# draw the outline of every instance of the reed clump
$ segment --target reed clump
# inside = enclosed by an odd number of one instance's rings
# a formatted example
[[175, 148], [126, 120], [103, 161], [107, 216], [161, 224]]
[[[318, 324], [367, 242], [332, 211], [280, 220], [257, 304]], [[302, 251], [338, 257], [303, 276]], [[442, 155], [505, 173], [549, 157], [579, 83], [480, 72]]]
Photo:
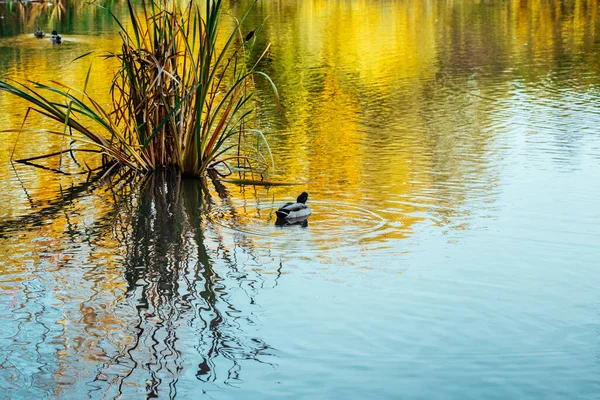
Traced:
[[[67, 136], [83, 146], [68, 150], [94, 151], [102, 154], [102, 168], [107, 170], [124, 167], [143, 172], [163, 167], [175, 167], [184, 175], [201, 176], [216, 163], [237, 160], [236, 164], [252, 167], [272, 164], [272, 158], [265, 138], [259, 130], [249, 129], [253, 106], [254, 77], [261, 75], [272, 87], [277, 97], [277, 90], [269, 77], [255, 68], [267, 52], [269, 45], [254, 64], [249, 65], [246, 44], [254, 36], [256, 29], [244, 35], [240, 28], [247, 14], [238, 21], [227, 37], [219, 38], [224, 4], [222, 0], [207, 0], [204, 10], [191, 2], [184, 8], [179, 7], [177, 1], [157, 0], [143, 1], [137, 8], [128, 0], [129, 20], [128, 29], [115, 17], [119, 25], [122, 42], [120, 51], [105, 56], [118, 59], [121, 64], [110, 85], [112, 104], [107, 110], [86, 93], [89, 71], [83, 89], [79, 91], [54, 81], [58, 88], [36, 83], [32, 87], [0, 81], [0, 89], [21, 97], [31, 104], [30, 111], [35, 111], [63, 125], [62, 130], [45, 130], [49, 133]], [[257, 137], [267, 145], [263, 147], [266, 153], [245, 154], [243, 143], [248, 132]], [[57, 94], [63, 101], [55, 101]]]

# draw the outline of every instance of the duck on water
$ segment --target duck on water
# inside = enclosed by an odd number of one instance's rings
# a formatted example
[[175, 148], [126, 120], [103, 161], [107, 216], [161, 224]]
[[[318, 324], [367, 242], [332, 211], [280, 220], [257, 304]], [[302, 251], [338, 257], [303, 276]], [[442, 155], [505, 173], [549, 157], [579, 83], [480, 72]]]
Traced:
[[308, 196], [307, 192], [302, 192], [298, 197], [296, 203], [289, 202], [284, 205], [276, 211], [277, 218], [280, 220], [298, 220], [307, 219], [311, 215], [312, 211], [306, 203]]
[[62, 40], [61, 36], [58, 34], [56, 30], [53, 30], [50, 37], [51, 41], [56, 44], [60, 44]]

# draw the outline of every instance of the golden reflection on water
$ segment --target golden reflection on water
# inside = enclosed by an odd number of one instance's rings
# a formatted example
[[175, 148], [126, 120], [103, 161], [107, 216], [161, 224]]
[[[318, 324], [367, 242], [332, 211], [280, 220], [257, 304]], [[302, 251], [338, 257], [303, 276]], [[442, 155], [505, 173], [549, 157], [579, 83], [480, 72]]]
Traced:
[[[284, 110], [282, 117], [268, 107], [264, 114], [280, 133], [271, 137], [275, 150], [282, 153], [278, 158], [285, 180], [309, 181], [311, 190], [337, 201], [347, 195], [359, 198], [371, 207], [382, 209], [397, 208], [387, 200], [405, 198], [406, 203], [397, 209], [396, 217], [435, 209], [440, 219], [450, 223], [446, 216], [456, 214], [470, 193], [466, 182], [481, 182], [474, 192], [494, 193], [494, 172], [485, 166], [495, 157], [492, 150], [495, 135], [503, 128], [501, 103], [513, 95], [512, 82], [523, 80], [534, 84], [548, 75], [575, 69], [580, 78], [575, 85], [597, 84], [598, 62], [577, 58], [591, 56], [597, 24], [597, 1], [550, 2], [516, 1], [500, 4], [480, 2], [341, 2], [310, 1], [301, 3], [269, 2], [259, 5], [261, 15], [270, 15], [264, 39], [273, 43], [272, 64], [267, 67], [279, 84]], [[569, 78], [563, 74], [557, 78], [559, 84]]]
[[[283, 112], [266, 103], [261, 121], [269, 134], [282, 180], [307, 181], [324, 195], [338, 197], [348, 192], [374, 192], [370, 202], [379, 202], [376, 192], [421, 196], [417, 189], [430, 190], [440, 176], [452, 172], [454, 180], [465, 180], [467, 170], [458, 152], [464, 151], [474, 158], [485, 158], [491, 135], [482, 132], [496, 123], [495, 105], [475, 96], [483, 94], [497, 102], [511, 96], [510, 82], [516, 79], [534, 81], [561, 69], [560, 63], [571, 54], [589, 58], [597, 23], [597, 1], [586, 0], [569, 2], [512, 1], [501, 5], [489, 3], [416, 1], [357, 2], [262, 2], [253, 16], [258, 23], [265, 16], [270, 16], [260, 41], [274, 43], [270, 63], [264, 66], [277, 81], [283, 100]], [[60, 81], [78, 88], [87, 70], [89, 61], [65, 62], [91, 50], [113, 50], [118, 48], [118, 36], [72, 36], [73, 42], [55, 49], [27, 35], [0, 39], [0, 46], [6, 65], [2, 76], [20, 81], [28, 79], [45, 82], [60, 77]], [[31, 134], [17, 145], [16, 158], [60, 150], [62, 143]], [[19, 127], [25, 112], [25, 104], [2, 93], [0, 97], [1, 122], [4, 127]], [[90, 89], [102, 101], [108, 102], [106, 78], [116, 66], [95, 60]], [[29, 31], [44, 10], [41, 5], [19, 6], [10, 13]], [[28, 171], [32, 176], [29, 188], [35, 198], [55, 178], [53, 174]], [[582, 84], [594, 78], [598, 63], [582, 60], [574, 69]], [[100, 9], [68, 4], [78, 10], [76, 25], [88, 22]], [[404, 214], [427, 210], [422, 207], [403, 207]], [[0, 157], [7, 160], [12, 146], [3, 146]], [[16, 135], [2, 133], [5, 143], [13, 143]], [[22, 197], [12, 190], [4, 199]], [[262, 97], [265, 102], [272, 102], [266, 91]], [[40, 119], [32, 118], [32, 126], [42, 123]], [[269, 132], [268, 123], [276, 128]]]
[[[185, 182], [190, 199], [174, 182], [162, 182], [152, 191], [116, 196], [111, 186], [86, 185], [84, 176], [74, 178], [22, 165], [11, 168], [8, 162], [17, 134], [0, 131], [0, 203], [5, 205], [0, 212], [0, 314], [10, 325], [31, 324], [37, 318], [51, 327], [33, 329], [38, 345], [51, 336], [51, 349], [36, 361], [58, 366], [41, 372], [39, 378], [55, 396], [74, 394], [80, 380], [117, 393], [129, 386], [157, 392], [161, 378], [170, 383], [177, 381], [185, 354], [199, 354], [204, 358], [194, 364], [200, 381], [217, 380], [218, 365], [227, 364], [227, 382], [237, 382], [243, 361], [269, 358], [270, 345], [243, 332], [253, 317], [244, 315], [259, 293], [285, 274], [284, 262], [296, 256], [325, 265], [382, 268], [397, 254], [411, 252], [402, 243], [424, 225], [438, 224], [448, 231], [468, 227], [471, 213], [485, 214], [497, 198], [502, 139], [520, 129], [513, 121], [515, 111], [528, 115], [522, 93], [561, 103], [561, 90], [580, 92], [599, 90], [598, 0], [540, 1], [317, 1], [296, 2], [261, 1], [250, 17], [249, 30], [267, 18], [257, 49], [272, 41], [270, 59], [261, 67], [276, 81], [282, 98], [282, 110], [276, 110], [266, 84], [258, 88], [261, 99], [258, 122], [268, 135], [278, 169], [269, 179], [307, 183], [299, 187], [263, 189], [211, 186], [210, 197]], [[80, 88], [90, 60], [70, 61], [91, 50], [116, 50], [120, 43], [109, 17], [82, 3], [60, 2], [60, 7], [0, 4], [2, 35], [0, 39], [0, 79], [47, 81], [56, 80]], [[306, 230], [275, 230], [272, 210], [306, 188], [315, 212]], [[36, 134], [21, 135], [14, 157], [19, 158], [54, 152], [66, 146], [63, 140]], [[20, 127], [27, 105], [0, 92], [0, 130]], [[116, 66], [95, 57], [88, 91], [108, 104], [108, 78]], [[58, 47], [30, 35], [41, 17], [47, 31], [54, 23], [63, 23], [65, 42]], [[176, 333], [185, 338], [201, 337], [192, 345], [178, 343]], [[542, 136], [556, 134], [551, 126], [536, 128]], [[42, 126], [44, 120], [33, 116], [28, 126]], [[35, 353], [28, 341], [19, 354]], [[587, 128], [585, 118], [571, 122]], [[237, 3], [231, 14], [242, 15]], [[46, 165], [58, 167], [57, 158]]]

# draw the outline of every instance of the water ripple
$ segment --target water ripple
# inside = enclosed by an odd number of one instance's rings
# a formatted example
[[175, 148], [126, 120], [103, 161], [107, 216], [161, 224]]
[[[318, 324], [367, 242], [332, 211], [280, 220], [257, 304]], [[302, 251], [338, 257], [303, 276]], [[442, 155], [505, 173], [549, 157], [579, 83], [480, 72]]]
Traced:
[[327, 249], [329, 241], [338, 241], [342, 239], [349, 239], [355, 242], [368, 238], [373, 238], [379, 235], [384, 235], [389, 226], [389, 221], [375, 212], [359, 206], [343, 202], [336, 202], [334, 208], [326, 202], [317, 200], [309, 201], [313, 213], [308, 220], [308, 229], [301, 226], [287, 226], [281, 227], [275, 226], [275, 211], [286, 201], [282, 199], [269, 203], [247, 204], [243, 206], [244, 214], [234, 219], [228, 217], [234, 210], [243, 208], [241, 204], [236, 205], [227, 204], [211, 208], [209, 213], [212, 223], [231, 231], [244, 233], [249, 236], [269, 237], [274, 245], [293, 242], [297, 246], [303, 246], [310, 242], [322, 249]]

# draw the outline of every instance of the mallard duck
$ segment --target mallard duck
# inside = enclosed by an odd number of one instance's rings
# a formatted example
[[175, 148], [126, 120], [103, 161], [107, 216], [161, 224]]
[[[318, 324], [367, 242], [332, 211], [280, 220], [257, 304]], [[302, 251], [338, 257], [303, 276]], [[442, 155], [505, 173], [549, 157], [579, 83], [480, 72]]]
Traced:
[[60, 35], [59, 36], [56, 30], [53, 30], [51, 34], [50, 40], [51, 39], [54, 43], [60, 44], [62, 39]]
[[308, 195], [305, 191], [298, 196], [296, 203], [287, 203], [280, 208], [276, 212], [277, 218], [290, 220], [291, 219], [301, 219], [306, 218], [311, 215], [312, 212], [309, 206], [305, 204], [308, 198]]
[[45, 33], [41, 30], [38, 28], [40, 27], [36, 28], [35, 33], [34, 31], [34, 36], [37, 38], [43, 38], [45, 35]]

